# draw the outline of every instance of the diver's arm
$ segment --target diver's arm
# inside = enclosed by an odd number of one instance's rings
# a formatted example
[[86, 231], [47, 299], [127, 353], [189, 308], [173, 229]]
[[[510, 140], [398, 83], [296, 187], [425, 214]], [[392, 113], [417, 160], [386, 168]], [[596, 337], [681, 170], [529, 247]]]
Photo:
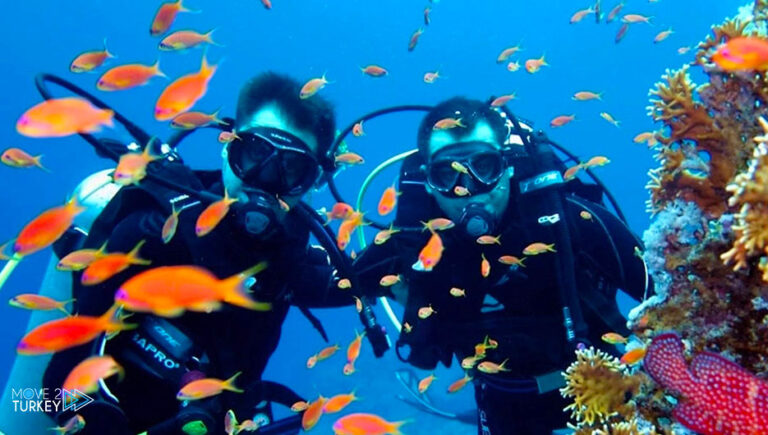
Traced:
[[331, 264], [325, 249], [319, 246], [311, 246], [307, 250], [299, 265], [299, 269], [290, 275], [288, 285], [292, 290], [291, 303], [295, 305], [310, 308], [325, 308], [346, 306], [354, 304], [354, 300], [349, 293], [338, 288], [338, 281], [344, 277], [339, 277], [337, 271]]

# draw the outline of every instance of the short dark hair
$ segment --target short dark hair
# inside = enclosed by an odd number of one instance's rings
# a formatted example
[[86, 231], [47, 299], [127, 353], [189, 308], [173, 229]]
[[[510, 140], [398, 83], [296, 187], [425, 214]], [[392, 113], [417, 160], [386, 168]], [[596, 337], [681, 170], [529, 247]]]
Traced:
[[291, 77], [273, 72], [266, 72], [252, 78], [242, 87], [239, 96], [236, 114], [236, 125], [238, 129], [257, 111], [270, 104], [275, 104], [291, 125], [299, 129], [311, 132], [316, 138], [318, 146], [318, 155], [323, 158], [329, 149], [335, 137], [336, 122], [333, 105], [319, 94], [306, 99], [300, 99], [301, 84]]
[[429, 144], [435, 123], [445, 118], [461, 118], [461, 122], [466, 128], [461, 127], [444, 130], [458, 141], [464, 136], [472, 132], [479, 122], [486, 122], [493, 130], [497, 141], [501, 144], [506, 140], [507, 130], [503, 119], [490, 105], [479, 100], [475, 100], [462, 97], [455, 97], [438, 104], [429, 111], [420, 124], [417, 137], [417, 144], [420, 155], [426, 160], [429, 156]]

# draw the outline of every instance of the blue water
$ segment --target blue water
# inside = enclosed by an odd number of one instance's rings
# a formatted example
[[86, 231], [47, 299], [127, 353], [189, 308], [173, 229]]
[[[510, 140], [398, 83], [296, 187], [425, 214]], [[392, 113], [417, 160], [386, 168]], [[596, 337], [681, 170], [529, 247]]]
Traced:
[[[427, 0], [351, 1], [273, 1], [273, 10], [265, 10], [257, 0], [187, 0], [186, 5], [203, 13], [179, 15], [174, 27], [205, 31], [215, 28], [214, 39], [225, 46], [208, 49], [209, 60], [221, 65], [197, 109], [233, 115], [239, 86], [248, 78], [268, 69], [288, 73], [303, 81], [325, 74], [333, 83], [320, 92], [335, 103], [341, 127], [370, 110], [406, 103], [434, 103], [457, 94], [478, 98], [515, 92], [518, 98], [509, 106], [580, 156], [606, 155], [613, 163], [596, 170], [620, 202], [634, 231], [643, 232], [649, 217], [644, 211], [646, 171], [655, 165], [647, 148], [631, 141], [635, 134], [655, 128], [646, 114], [649, 90], [667, 68], [677, 68], [692, 60], [692, 54], [678, 55], [677, 48], [694, 44], [707, 34], [710, 26], [734, 14], [743, 1], [725, 0], [705, 2], [662, 0], [653, 4], [642, 0], [628, 0], [623, 13], [653, 15], [653, 25], [634, 24], [620, 45], [613, 42], [620, 23], [595, 24], [593, 14], [574, 26], [567, 22], [574, 11], [589, 6], [588, 2], [495, 0], [479, 1], [444, 0], [433, 5], [432, 20], [413, 53], [406, 50], [411, 33], [423, 25], [422, 13]], [[82, 51], [100, 48], [104, 36], [116, 56], [107, 65], [132, 62], [152, 63], [159, 57], [162, 70], [172, 78], [198, 69], [202, 52], [160, 53], [147, 29], [160, 1], [121, 2], [41, 0], [33, 2], [4, 2], [0, 16], [2, 26], [0, 132], [2, 148], [20, 147], [33, 154], [44, 154], [43, 162], [53, 173], [0, 167], [0, 243], [15, 236], [18, 230], [41, 210], [60, 203], [83, 177], [112, 164], [95, 156], [90, 146], [78, 138], [32, 139], [17, 135], [14, 126], [19, 115], [40, 100], [31, 80], [39, 72], [56, 73], [93, 92], [97, 74], [73, 74], [68, 71], [69, 62]], [[341, 357], [307, 372], [303, 362], [324, 344], [302, 316], [291, 315], [285, 326], [281, 345], [268, 368], [266, 378], [285, 381], [301, 393], [330, 395], [356, 387], [363, 398], [353, 410], [380, 410], [389, 419], [417, 418], [404, 432], [411, 434], [432, 432], [431, 420], [395, 398], [402, 393], [391, 374], [397, 363], [392, 353], [376, 362], [367, 346], [359, 363], [359, 373], [349, 379], [340, 375]], [[418, 115], [398, 115], [365, 124], [366, 137], [348, 139], [351, 149], [364, 155], [369, 164], [346, 171], [337, 178], [342, 194], [351, 201], [368, 170], [387, 157], [414, 147]], [[167, 139], [172, 130], [152, 118], [154, 102], [167, 81], [157, 78], [144, 88], [98, 95], [151, 133]], [[0, 303], [0, 385], [4, 385], [13, 360], [15, 345], [26, 327], [28, 313]], [[21, 292], [36, 292], [51, 251], [44, 251], [24, 260], [2, 290], [3, 299]], [[182, 153], [188, 162], [200, 168], [219, 168], [219, 145], [212, 131], [203, 131], [184, 142]], [[522, 69], [512, 74], [494, 60], [503, 48], [521, 43], [524, 51], [512, 58], [522, 61], [545, 54], [550, 66], [531, 76]], [[354, 312], [348, 309], [319, 312], [333, 340], [345, 345], [353, 336], [352, 329], [359, 326]], [[373, 62], [390, 70], [388, 77], [375, 79], [361, 75], [359, 67]], [[456, 399], [435, 393], [436, 400], [455, 410], [472, 403], [468, 393]], [[602, 101], [572, 102], [572, 93], [582, 90], [604, 92]], [[366, 206], [371, 211], [378, 192], [394, 179], [394, 170], [381, 175]], [[549, 129], [549, 120], [561, 114], [576, 114], [576, 121], [560, 129]], [[333, 204], [327, 191], [312, 195], [315, 207]], [[653, 44], [653, 36], [671, 26], [675, 32], [663, 43]], [[422, 82], [424, 72], [438, 70], [443, 77], [430, 85]], [[597, 115], [605, 110], [622, 122], [618, 129]], [[459, 376], [455, 370], [441, 377], [445, 384]], [[125, 133], [117, 129], [104, 134], [126, 140]], [[445, 432], [461, 433], [469, 429], [454, 426]], [[325, 417], [325, 428], [333, 419]]]

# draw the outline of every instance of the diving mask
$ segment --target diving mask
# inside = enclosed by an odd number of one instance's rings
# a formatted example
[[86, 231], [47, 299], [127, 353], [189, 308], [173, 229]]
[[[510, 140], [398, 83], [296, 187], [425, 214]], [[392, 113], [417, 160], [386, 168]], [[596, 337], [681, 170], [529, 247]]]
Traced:
[[503, 152], [489, 143], [480, 141], [455, 143], [438, 151], [429, 161], [426, 166], [426, 181], [435, 190], [446, 196], [453, 195], [458, 196], [454, 189], [459, 186], [465, 188], [473, 195], [491, 192], [504, 174], [507, 167], [506, 160]]

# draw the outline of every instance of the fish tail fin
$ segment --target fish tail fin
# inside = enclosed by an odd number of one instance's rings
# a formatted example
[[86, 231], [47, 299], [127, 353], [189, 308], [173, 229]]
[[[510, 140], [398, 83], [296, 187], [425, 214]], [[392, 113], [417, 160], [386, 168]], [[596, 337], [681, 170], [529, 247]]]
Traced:
[[325, 84], [333, 84], [336, 82], [334, 81], [329, 81], [326, 76], [327, 76], [327, 71], [325, 71], [322, 76], [322, 80], [323, 80]]
[[245, 391], [239, 388], [238, 388], [234, 385], [234, 381], [243, 373], [239, 370], [238, 372], [226, 380], [225, 380], [223, 384], [223, 388], [229, 391], [240, 393], [244, 392]]
[[[108, 109], [102, 109], [102, 113], [104, 118], [105, 119], [101, 122], [105, 125], [111, 128], [115, 126], [114, 125], [113, 118], [115, 113], [114, 110]], [[98, 132], [98, 128], [97, 126], [97, 130]]]
[[244, 286], [245, 281], [252, 276], [261, 272], [267, 267], [267, 262], [263, 261], [242, 272], [220, 281], [219, 286], [219, 294], [224, 302], [241, 307], [258, 311], [267, 311], [272, 309], [271, 304], [266, 302], [261, 302], [253, 300], [248, 294]]
[[218, 108], [211, 116], [211, 121], [217, 124], [225, 125], [228, 123], [218, 117], [219, 112], [220, 114], [221, 108]]
[[141, 248], [146, 242], [146, 240], [140, 240], [135, 246], [128, 254], [129, 260], [131, 264], [142, 265], [150, 265], [152, 261], [143, 259], [139, 257], [139, 252]]
[[106, 36], [103, 40], [103, 45], [104, 51], [108, 59], [109, 58], [117, 58], [117, 56], [112, 53], [108, 50], [107, 44], [107, 40]]
[[200, 74], [206, 77], [212, 77], [216, 70], [218, 65], [210, 65], [208, 62], [206, 57], [207, 53], [204, 53], [202, 59], [201, 63]]
[[401, 431], [400, 432], [400, 427], [406, 424], [413, 422], [413, 419], [407, 419], [405, 420], [389, 423], [389, 427], [387, 428], [388, 432], [392, 435], [403, 435]]
[[225, 46], [221, 44], [216, 42], [212, 39], [212, 34], [219, 28], [215, 28], [204, 34], [204, 38], [206, 42], [212, 45], [220, 47], [225, 47]]
[[118, 304], [113, 304], [104, 314], [99, 317], [99, 320], [107, 333], [114, 333], [125, 330], [135, 329], [138, 325], [136, 324], [125, 324], [118, 314], [118, 310], [122, 307]]
[[203, 12], [200, 10], [196, 10], [190, 9], [184, 6], [183, 4], [183, 0], [178, 0], [177, 4], [179, 9], [178, 8], [178, 12], [183, 12], [195, 14]]
[[157, 76], [162, 77], [167, 79], [168, 77], [160, 68], [160, 62], [159, 57], [151, 67], [154, 75]]
[[555, 244], [553, 243], [548, 245], [547, 246], [547, 250], [549, 250], [551, 252], [557, 252], [554, 248]]
[[461, 122], [462, 120], [462, 118], [458, 118], [456, 121], [456, 125], [460, 127], [464, 128], [467, 126]]
[[64, 427], [52, 427], [47, 430], [54, 431], [60, 434], [64, 434], [68, 432], [68, 429]]
[[506, 360], [501, 361], [503, 362], [499, 365], [499, 370], [502, 371], [510, 371], [510, 369], [506, 368], [505, 365], [508, 362], [509, 358], [504, 359]]
[[51, 173], [51, 171], [42, 165], [41, 161], [40, 161], [43, 156], [42, 154], [34, 157], [33, 158], [34, 165], [46, 172]]

